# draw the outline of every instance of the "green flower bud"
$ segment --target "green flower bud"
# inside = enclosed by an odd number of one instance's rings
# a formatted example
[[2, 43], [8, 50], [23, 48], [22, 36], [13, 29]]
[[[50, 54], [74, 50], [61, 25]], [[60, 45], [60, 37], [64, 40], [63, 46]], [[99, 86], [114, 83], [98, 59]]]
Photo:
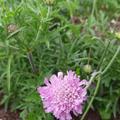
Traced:
[[120, 39], [120, 32], [116, 32], [115, 34], [116, 38]]
[[92, 72], [92, 68], [91, 65], [88, 64], [83, 67], [84, 72], [88, 73], [88, 74]]

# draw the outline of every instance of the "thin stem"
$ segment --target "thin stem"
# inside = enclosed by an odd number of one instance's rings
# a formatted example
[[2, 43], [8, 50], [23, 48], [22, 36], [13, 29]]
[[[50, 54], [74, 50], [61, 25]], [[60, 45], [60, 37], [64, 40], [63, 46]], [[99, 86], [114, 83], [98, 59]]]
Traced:
[[100, 76], [97, 81], [97, 85], [94, 93], [93, 96], [90, 101], [89, 104], [86, 109], [80, 120], [84, 120], [85, 117], [90, 108], [95, 97], [98, 91], [100, 83]]
[[49, 18], [49, 17], [51, 10], [51, 6], [48, 6], [47, 18]]
[[90, 46], [89, 51], [88, 60], [88, 64], [89, 66], [91, 55], [91, 51], [92, 51]]
[[[101, 75], [105, 74], [112, 64], [120, 51], [120, 46], [119, 46], [116, 52], [111, 60], [107, 66], [103, 71], [104, 72], [98, 72], [94, 74], [93, 75], [91, 78], [89, 84], [85, 87], [88, 88], [90, 86], [94, 79], [95, 79], [96, 75], [99, 75], [97, 74]], [[94, 93], [85, 111], [80, 120], [84, 120], [85, 117], [90, 108], [95, 97], [98, 91], [98, 89], [100, 85], [100, 76], [97, 82], [97, 85]]]
[[97, 0], [94, 0], [93, 2], [93, 6], [91, 15], [94, 16], [96, 5]]
[[102, 64], [104, 60], [104, 58], [106, 54], [110, 44], [110, 39], [105, 49], [101, 58], [98, 66], [97, 69], [99, 69]]
[[69, 6], [70, 14], [71, 19], [73, 15], [73, 14], [70, 3], [70, 0], [67, 0], [68, 6]]
[[11, 87], [11, 66], [12, 58], [13, 56], [11, 54], [8, 60], [7, 75], [7, 83], [8, 95], [10, 95]]
[[38, 30], [35, 40], [36, 42], [38, 40], [41, 28], [41, 24], [40, 23]]
[[[36, 35], [35, 41], [37, 41], [39, 37], [40, 33], [41, 29], [42, 31], [42, 26], [41, 21], [40, 23], [37, 34]], [[50, 15], [51, 9], [52, 9], [51, 6], [48, 6], [48, 11], [46, 17], [48, 19]]]
[[101, 73], [101, 71], [96, 72], [92, 73], [92, 75], [87, 86], [84, 88], [88, 89], [94, 80], [97, 75]]
[[38, 72], [33, 60], [33, 56], [31, 51], [27, 53], [27, 54], [29, 61], [30, 64], [32, 68], [33, 73], [37, 73]]
[[6, 99], [5, 106], [5, 111], [7, 111], [9, 103], [11, 92], [11, 68], [12, 60], [13, 56], [11, 54], [8, 59], [7, 72], [7, 97], [9, 98]]
[[102, 74], [105, 74], [107, 71], [109, 69], [116, 58], [120, 51], [120, 46], [119, 46], [116, 52], [111, 60], [105, 69], [103, 70]]
[[6, 45], [6, 46], [2, 44], [2, 46], [0, 42], [0, 44], [0, 47], [4, 48], [8, 47], [15, 50], [19, 50], [20, 49], [11, 45]]

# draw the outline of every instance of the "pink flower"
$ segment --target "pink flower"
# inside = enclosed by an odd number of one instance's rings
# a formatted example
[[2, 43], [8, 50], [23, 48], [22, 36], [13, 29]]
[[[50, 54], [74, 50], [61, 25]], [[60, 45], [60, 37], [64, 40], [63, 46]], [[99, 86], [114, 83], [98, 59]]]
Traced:
[[82, 114], [83, 105], [85, 100], [86, 100], [87, 96], [87, 90], [85, 88], [88, 82], [85, 80], [80, 80], [80, 77], [75, 74], [76, 73], [72, 71], [68, 71], [67, 74], [68, 75], [63, 75], [63, 73], [62, 72], [58, 72], [58, 75], [52, 75], [49, 80], [45, 79], [45, 82], [46, 86], [40, 87], [39, 86], [38, 91], [42, 99], [45, 110], [45, 111], [49, 113], [49, 112], [53, 113], [53, 114], [57, 119], [62, 120], [71, 120], [72, 118], [70, 113], [72, 112], [73, 114], [77, 116], [78, 114]]

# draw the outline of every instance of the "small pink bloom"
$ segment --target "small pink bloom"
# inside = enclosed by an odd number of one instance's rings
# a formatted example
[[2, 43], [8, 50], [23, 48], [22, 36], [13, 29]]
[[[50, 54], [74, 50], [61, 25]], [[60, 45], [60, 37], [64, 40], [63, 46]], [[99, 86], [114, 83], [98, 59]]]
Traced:
[[49, 112], [53, 113], [53, 114], [57, 119], [62, 120], [71, 120], [72, 118], [70, 112], [71, 114], [71, 112], [77, 116], [78, 114], [82, 114], [83, 105], [85, 100], [86, 100], [87, 96], [87, 89], [86, 91], [85, 86], [89, 83], [85, 80], [80, 80], [80, 77], [75, 74], [76, 73], [72, 71], [68, 71], [67, 74], [68, 75], [63, 75], [63, 73], [62, 72], [58, 72], [58, 75], [52, 75], [49, 80], [45, 79], [45, 82], [46, 86], [40, 87], [38, 88], [38, 92], [40, 95], [42, 99], [45, 110], [45, 111], [49, 113]]

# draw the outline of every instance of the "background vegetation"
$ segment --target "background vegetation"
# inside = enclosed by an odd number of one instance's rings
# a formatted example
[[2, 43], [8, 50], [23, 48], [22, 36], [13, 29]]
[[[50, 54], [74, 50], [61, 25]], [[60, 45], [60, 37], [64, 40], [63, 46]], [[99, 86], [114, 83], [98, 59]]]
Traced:
[[[44, 77], [48, 76], [59, 71], [63, 71], [65, 72], [70, 69], [75, 70], [82, 78], [90, 80], [91, 73], [100, 69], [104, 69], [108, 64], [113, 57], [117, 49], [120, 45], [119, 36], [116, 36], [116, 32], [120, 32], [118, 27], [120, 23], [120, 1], [118, 0], [51, 0], [0, 0], [0, 92], [4, 94], [1, 102], [5, 107], [5, 111], [9, 108], [13, 110], [20, 110], [20, 117], [23, 120], [53, 120], [52, 116], [44, 112], [41, 101], [37, 92], [36, 93], [36, 88], [40, 85], [44, 85]], [[101, 80], [99, 90], [97, 95], [94, 99], [92, 106], [94, 108], [99, 112], [103, 120], [110, 120], [112, 115], [116, 116], [119, 111], [120, 85], [120, 54], [118, 54], [117, 57], [110, 68], [105, 74], [101, 76]], [[91, 98], [94, 90], [96, 86], [96, 80], [89, 90], [89, 94], [88, 101], [86, 107], [89, 102], [89, 98]], [[85, 65], [90, 65], [91, 70], [86, 72]]]

